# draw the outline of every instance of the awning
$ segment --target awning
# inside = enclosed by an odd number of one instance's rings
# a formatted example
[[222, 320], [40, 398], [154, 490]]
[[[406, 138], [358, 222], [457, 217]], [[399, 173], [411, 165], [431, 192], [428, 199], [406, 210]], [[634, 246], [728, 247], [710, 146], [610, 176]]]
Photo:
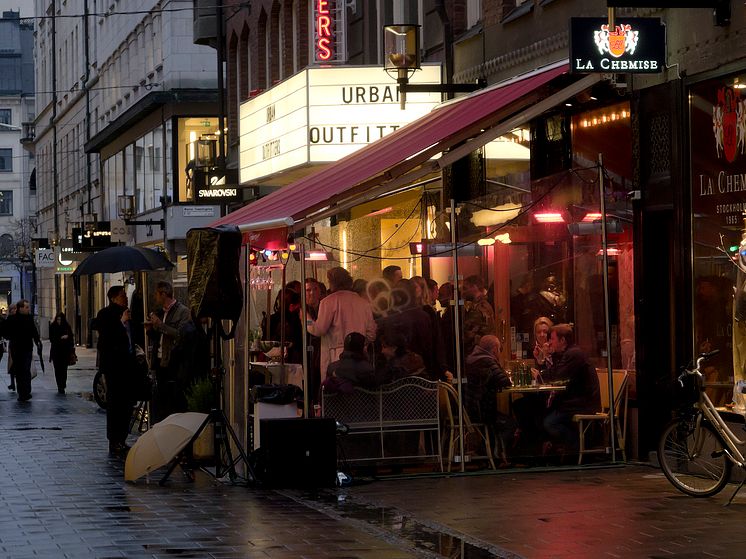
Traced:
[[[298, 228], [384, 194], [440, 169], [496, 138], [507, 133], [567, 99], [586, 89], [601, 79], [600, 74], [592, 74], [549, 96], [542, 87], [569, 70], [567, 60], [542, 69], [487, 88], [479, 92], [438, 106], [432, 112], [352, 154], [219, 219], [213, 225], [230, 224], [249, 229], [253, 223], [290, 218]], [[431, 158], [447, 151], [445, 155], [437, 159]]]

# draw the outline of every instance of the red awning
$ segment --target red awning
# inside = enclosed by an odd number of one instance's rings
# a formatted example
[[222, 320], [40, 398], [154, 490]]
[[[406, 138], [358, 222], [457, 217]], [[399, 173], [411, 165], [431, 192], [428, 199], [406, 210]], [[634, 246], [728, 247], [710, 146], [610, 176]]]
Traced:
[[[422, 164], [432, 157], [480, 133], [482, 129], [507, 118], [532, 101], [530, 94], [568, 70], [568, 64], [559, 64], [542, 71], [508, 81], [437, 107], [428, 114], [311, 175], [290, 184], [215, 221], [213, 225], [230, 224], [240, 226], [290, 217], [297, 222], [322, 209], [332, 205], [341, 197], [356, 189], [365, 189], [393, 179]], [[525, 101], [519, 108], [514, 106], [517, 101]]]

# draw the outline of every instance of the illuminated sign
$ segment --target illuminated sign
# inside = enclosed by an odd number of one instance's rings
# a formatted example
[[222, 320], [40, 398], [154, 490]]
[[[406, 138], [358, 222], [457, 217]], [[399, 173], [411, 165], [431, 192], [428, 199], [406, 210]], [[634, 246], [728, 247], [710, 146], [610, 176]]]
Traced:
[[196, 190], [196, 199], [197, 203], [205, 203], [209, 201], [213, 203], [228, 202], [240, 201], [241, 199], [240, 192], [236, 186], [224, 186], [226, 185], [217, 186], [217, 185], [211, 188], [200, 188]]
[[334, 0], [314, 0], [314, 36], [313, 40], [314, 46], [314, 62], [321, 64], [346, 62], [346, 47], [344, 39], [345, 19], [345, 2]]
[[79, 228], [72, 228], [72, 252], [87, 252], [96, 251], [118, 245], [112, 241], [111, 225], [109, 221], [98, 221], [96, 224], [97, 229], [93, 231], [84, 231]]
[[570, 41], [570, 56], [572, 71], [580, 73], [661, 73], [665, 67], [666, 53], [666, 38], [665, 27], [660, 18], [617, 18], [613, 28], [609, 28], [607, 18], [571, 18]]
[[[284, 81], [262, 94], [242, 104], [240, 108], [240, 184], [265, 178], [280, 172], [314, 163], [326, 163], [335, 161], [388, 134], [405, 124], [423, 116], [442, 100], [439, 93], [408, 93], [405, 111], [401, 110], [397, 84], [379, 67], [345, 67], [309, 68]], [[412, 76], [410, 83], [441, 83], [440, 65], [426, 65]]]

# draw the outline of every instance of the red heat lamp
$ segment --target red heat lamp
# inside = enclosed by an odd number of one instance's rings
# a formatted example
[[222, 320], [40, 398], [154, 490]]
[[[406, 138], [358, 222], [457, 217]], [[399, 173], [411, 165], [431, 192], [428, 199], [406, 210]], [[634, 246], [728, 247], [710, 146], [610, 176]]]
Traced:
[[534, 213], [534, 217], [538, 223], [544, 224], [561, 223], [566, 223], [561, 213], [557, 212], [548, 211], [546, 212], [542, 212]]

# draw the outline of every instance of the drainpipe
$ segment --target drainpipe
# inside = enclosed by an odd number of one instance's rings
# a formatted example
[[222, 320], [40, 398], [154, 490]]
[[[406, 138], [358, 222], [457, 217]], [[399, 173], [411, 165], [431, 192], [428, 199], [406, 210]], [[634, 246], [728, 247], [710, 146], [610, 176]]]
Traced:
[[[54, 237], [59, 240], [59, 218], [58, 214], [59, 188], [57, 159], [58, 151], [58, 145], [56, 120], [57, 114], [57, 69], [56, 64], [57, 60], [56, 37], [56, 11], [53, 9], [51, 18], [52, 32], [51, 42], [52, 82], [52, 110], [50, 123], [52, 127], [53, 139], [53, 167], [52, 171], [53, 175], [53, 198], [54, 202], [53, 206], [54, 216]], [[61, 309], [61, 296], [59, 276], [55, 274], [54, 278], [55, 292], [55, 310], [52, 314]]]
[[[444, 0], [437, 0], [435, 8], [443, 26], [443, 31], [445, 75], [446, 84], [453, 84], [453, 32], [452, 25], [445, 6]], [[454, 93], [451, 92], [446, 94], [449, 99], [454, 98]]]

